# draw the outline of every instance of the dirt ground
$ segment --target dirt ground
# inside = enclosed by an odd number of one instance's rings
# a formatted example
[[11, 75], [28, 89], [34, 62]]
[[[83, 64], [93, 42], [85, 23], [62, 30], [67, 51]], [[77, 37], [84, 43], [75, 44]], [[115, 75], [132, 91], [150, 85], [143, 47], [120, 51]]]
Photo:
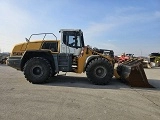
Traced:
[[113, 78], [109, 85], [102, 86], [96, 85], [91, 84], [87, 79], [85, 74], [80, 74], [68, 73], [65, 77], [65, 73], [61, 73], [56, 77], [52, 77], [48, 83], [39, 85], [32, 84], [25, 80], [23, 73], [12, 68], [4, 65], [0, 65], [0, 120], [108, 120], [160, 120], [160, 68], [145, 69], [146, 74], [148, 78], [150, 84], [156, 88], [134, 88], [126, 85]]

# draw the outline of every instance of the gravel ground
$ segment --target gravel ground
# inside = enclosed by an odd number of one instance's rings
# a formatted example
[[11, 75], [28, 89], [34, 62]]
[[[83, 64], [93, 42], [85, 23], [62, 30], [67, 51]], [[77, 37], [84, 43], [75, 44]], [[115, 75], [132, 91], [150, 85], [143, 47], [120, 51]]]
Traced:
[[134, 88], [121, 83], [113, 78], [109, 85], [101, 86], [91, 84], [87, 79], [85, 74], [81, 74], [67, 73], [66, 77], [64, 73], [60, 73], [59, 76], [50, 79], [49, 83], [39, 85], [35, 85], [30, 83], [25, 80], [23, 73], [14, 69], [4, 65], [0, 65], [0, 120], [108, 120], [106, 119], [117, 120], [160, 120], [160, 68], [146, 69], [145, 70], [147, 76], [150, 84], [151, 84], [157, 88]]

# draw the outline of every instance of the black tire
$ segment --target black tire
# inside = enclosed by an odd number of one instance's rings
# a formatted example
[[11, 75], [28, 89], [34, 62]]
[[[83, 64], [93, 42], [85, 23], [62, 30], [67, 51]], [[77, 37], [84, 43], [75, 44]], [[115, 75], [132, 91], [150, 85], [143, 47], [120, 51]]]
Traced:
[[109, 63], [109, 61], [107, 59], [103, 58], [97, 58], [93, 60], [92, 60], [88, 65], [86, 69], [86, 74], [89, 80], [93, 83], [97, 85], [104, 85], [108, 84], [111, 79], [113, 75], [113, 67], [111, 63]]
[[49, 78], [52, 74], [52, 70], [51, 66], [47, 60], [41, 57], [35, 57], [33, 58], [32, 58], [25, 64], [24, 69], [24, 74], [26, 79], [30, 82], [34, 84], [39, 84], [43, 83], [49, 79]]

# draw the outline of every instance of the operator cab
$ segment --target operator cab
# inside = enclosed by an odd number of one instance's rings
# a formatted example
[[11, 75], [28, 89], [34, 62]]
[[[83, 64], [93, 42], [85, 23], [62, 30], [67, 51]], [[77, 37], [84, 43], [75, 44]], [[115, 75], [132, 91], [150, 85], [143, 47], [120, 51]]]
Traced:
[[69, 53], [75, 55], [73, 56], [78, 56], [82, 50], [84, 46], [83, 32], [79, 29], [62, 29], [60, 30], [61, 36], [61, 53]]

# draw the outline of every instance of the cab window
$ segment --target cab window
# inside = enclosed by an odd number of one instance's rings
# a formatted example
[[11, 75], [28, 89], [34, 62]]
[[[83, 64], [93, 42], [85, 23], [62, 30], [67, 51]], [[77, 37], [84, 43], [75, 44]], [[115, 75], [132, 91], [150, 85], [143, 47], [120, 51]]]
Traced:
[[52, 51], [53, 52], [58, 52], [58, 42], [44, 42], [43, 47], [42, 45], [42, 49], [48, 49]]
[[83, 40], [81, 40], [82, 36], [79, 36], [81, 35], [77, 32], [73, 31], [66, 31], [68, 32], [63, 32], [63, 43], [70, 47], [76, 48], [80, 48], [83, 47]]

